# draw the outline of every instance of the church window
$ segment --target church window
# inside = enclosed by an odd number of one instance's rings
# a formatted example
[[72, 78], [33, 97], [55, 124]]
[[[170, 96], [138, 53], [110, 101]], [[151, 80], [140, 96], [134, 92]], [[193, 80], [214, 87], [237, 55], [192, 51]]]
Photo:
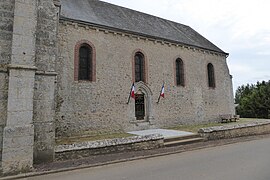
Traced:
[[92, 52], [91, 48], [85, 45], [84, 45], [80, 47], [79, 54], [79, 80], [92, 80], [91, 74], [92, 64]]
[[75, 47], [75, 51], [74, 70], [74, 77], [75, 81], [91, 81], [89, 82], [95, 81], [95, 49], [93, 45], [89, 41], [85, 40], [78, 42]]
[[215, 88], [215, 78], [214, 67], [210, 62], [207, 66], [208, 78], [208, 86], [211, 88]]
[[142, 53], [138, 52], [135, 55], [135, 82], [137, 82], [141, 81], [145, 82], [145, 69], [144, 65], [145, 65], [144, 59], [144, 55]]
[[185, 77], [184, 70], [184, 66], [183, 62], [179, 57], [177, 60], [176, 58], [175, 64], [176, 70], [175, 68], [176, 72], [176, 85], [179, 86], [185, 86], [185, 79], [184, 75]]

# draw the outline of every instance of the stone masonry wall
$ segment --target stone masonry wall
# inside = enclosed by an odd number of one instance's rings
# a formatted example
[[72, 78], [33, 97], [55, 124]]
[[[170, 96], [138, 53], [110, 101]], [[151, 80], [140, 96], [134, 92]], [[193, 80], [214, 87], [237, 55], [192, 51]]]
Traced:
[[139, 136], [135, 136], [124, 138], [108, 139], [95, 141], [83, 142], [74, 143], [69, 145], [60, 145], [56, 146], [55, 150], [56, 152], [56, 160], [60, 161], [61, 160], [66, 160], [82, 158], [87, 157], [94, 155], [99, 155], [103, 154], [116, 153], [130, 151], [135, 151], [160, 148], [164, 146], [164, 138], [162, 135], [156, 134], [152, 134], [154, 135]]
[[33, 101], [34, 109], [33, 119], [34, 121], [35, 133], [34, 140], [35, 138], [34, 147], [34, 163], [42, 163], [50, 161], [53, 161], [54, 157], [55, 132], [55, 127], [54, 120], [55, 116], [54, 109], [54, 101], [55, 79], [55, 73], [51, 74], [45, 74], [47, 75], [41, 74], [36, 74], [35, 80], [34, 103]]
[[45, 71], [54, 72], [55, 70], [55, 63], [57, 56], [57, 38], [58, 16], [58, 8], [53, 4], [53, 0], [38, 0], [38, 15], [36, 42], [36, 62], [35, 64], [39, 72], [40, 71]]
[[12, 34], [13, 29], [14, 7], [14, 0], [4, 0], [0, 1], [0, 160], [2, 160], [2, 147], [3, 129], [6, 123], [7, 115], [7, 108], [8, 88], [8, 79], [7, 68], [7, 64], [9, 64], [11, 60], [11, 56]]
[[0, 160], [2, 160], [2, 147], [3, 129], [6, 123], [7, 113], [7, 106], [8, 88], [8, 78], [7, 73], [3, 72], [0, 71]]
[[6, 67], [6, 65], [10, 63], [11, 59], [11, 55], [12, 35], [13, 28], [14, 8], [15, 0], [1, 0], [0, 3], [0, 69]]
[[204, 128], [200, 129], [198, 133], [203, 137], [208, 140], [213, 140], [230, 138], [234, 138], [238, 137], [255, 135], [268, 134], [270, 133], [270, 122], [269, 120], [263, 121], [265, 120], [261, 121], [258, 120], [257, 122], [246, 123], [244, 124], [231, 125], [212, 127], [208, 128]]
[[35, 131], [34, 159], [35, 163], [53, 161], [54, 157], [55, 129], [54, 120], [55, 116], [54, 99], [55, 83], [56, 79], [55, 66], [55, 62], [57, 58], [57, 39], [58, 17], [58, 13], [59, 9], [54, 4], [52, 0], [38, 0], [37, 7], [38, 5], [37, 22], [36, 47], [36, 59], [35, 66], [37, 67], [37, 71], [35, 79], [34, 106], [34, 114], [33, 119]]
[[[110, 32], [106, 30], [96, 29], [75, 23], [71, 23], [63, 21], [60, 26], [59, 33], [60, 55], [56, 70], [58, 74], [56, 130], [57, 136], [67, 136], [78, 135], [87, 133], [89, 134], [137, 129], [140, 123], [134, 123], [134, 99], [127, 105], [126, 104], [132, 82], [132, 62], [133, 56], [136, 50], [140, 50], [144, 53], [147, 62], [148, 76], [147, 85], [151, 91], [151, 113], [153, 114], [152, 127], [165, 127], [183, 124], [197, 123], [205, 121], [217, 121], [220, 114], [233, 114], [232, 88], [231, 79], [226, 61], [226, 57], [201, 50], [197, 50], [189, 47], [180, 46], [148, 39], [118, 32]], [[83, 40], [89, 41], [95, 46], [96, 52], [96, 82], [80, 82], [74, 81], [74, 48], [77, 42]], [[184, 61], [186, 87], [179, 87], [175, 85], [174, 64], [177, 57], [179, 57]], [[215, 71], [216, 88], [212, 89], [208, 87], [207, 76], [207, 63], [213, 63]], [[160, 100], [160, 104], [156, 104], [163, 81], [165, 81], [165, 98]]]

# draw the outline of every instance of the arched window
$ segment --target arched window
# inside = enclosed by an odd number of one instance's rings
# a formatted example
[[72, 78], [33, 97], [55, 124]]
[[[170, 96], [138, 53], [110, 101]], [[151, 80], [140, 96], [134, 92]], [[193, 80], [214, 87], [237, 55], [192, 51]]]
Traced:
[[210, 62], [207, 66], [208, 78], [208, 86], [211, 88], [215, 88], [215, 78], [214, 67]]
[[185, 81], [184, 66], [183, 62], [179, 57], [178, 60], [177, 58], [175, 62], [176, 72], [176, 85], [179, 86], [185, 86]]
[[79, 54], [79, 75], [78, 79], [81, 80], [87, 80], [91, 81], [92, 79], [91, 73], [92, 65], [92, 52], [91, 47], [90, 47], [85, 44], [84, 44], [80, 47]]
[[78, 42], [75, 47], [75, 51], [74, 68], [74, 77], [75, 81], [95, 81], [95, 49], [93, 45], [88, 41], [87, 40], [83, 40], [79, 42]]
[[135, 58], [135, 82], [137, 82], [141, 81], [145, 82], [145, 62], [144, 55], [142, 53], [138, 52], [135, 55], [134, 60]]

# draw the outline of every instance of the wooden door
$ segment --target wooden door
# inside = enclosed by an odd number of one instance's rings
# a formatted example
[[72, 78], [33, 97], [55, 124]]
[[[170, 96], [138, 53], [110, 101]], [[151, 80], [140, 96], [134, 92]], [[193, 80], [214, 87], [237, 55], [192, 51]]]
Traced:
[[144, 94], [136, 94], [135, 97], [135, 115], [137, 120], [144, 120], [145, 114], [145, 105]]

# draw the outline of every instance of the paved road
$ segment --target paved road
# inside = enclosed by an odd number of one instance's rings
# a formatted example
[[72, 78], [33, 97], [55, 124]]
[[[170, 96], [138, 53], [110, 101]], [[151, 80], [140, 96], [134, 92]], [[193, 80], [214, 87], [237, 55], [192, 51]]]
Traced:
[[61, 173], [38, 177], [29, 178], [27, 179], [44, 180], [101, 180], [270, 180], [270, 138], [258, 140], [217, 147], [171, 155], [160, 157], [116, 164], [100, 167]]

